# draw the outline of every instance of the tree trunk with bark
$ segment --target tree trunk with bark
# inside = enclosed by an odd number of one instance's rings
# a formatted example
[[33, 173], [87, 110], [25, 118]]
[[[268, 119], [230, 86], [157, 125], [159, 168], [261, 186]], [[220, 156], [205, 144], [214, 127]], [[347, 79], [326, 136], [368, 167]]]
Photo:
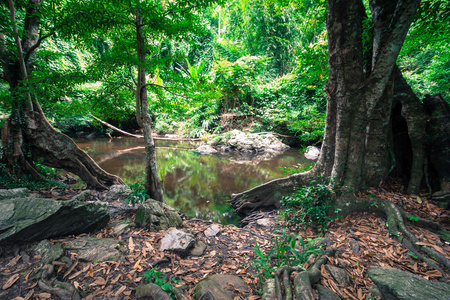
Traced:
[[4, 33], [0, 30], [0, 57], [3, 69], [3, 77], [9, 84], [13, 110], [9, 118], [4, 124], [1, 133], [4, 155], [7, 167], [11, 173], [17, 176], [31, 175], [35, 179], [41, 179], [41, 176], [33, 163], [39, 159], [42, 164], [52, 167], [64, 169], [77, 175], [86, 183], [88, 188], [99, 189], [105, 189], [109, 186], [116, 184], [124, 184], [120, 178], [106, 172], [98, 166], [92, 158], [84, 152], [67, 136], [55, 130], [47, 120], [30, 85], [26, 83], [33, 70], [33, 57], [36, 50], [44, 38], [39, 35], [39, 7], [42, 0], [28, 0], [22, 35], [22, 39], [20, 40], [15, 18], [15, 9], [12, 1], [9, 1], [13, 30], [11, 34], [16, 42], [16, 53], [9, 53], [7, 45], [7, 39]]
[[[390, 232], [403, 244], [428, 264], [446, 276], [443, 268], [450, 269], [450, 260], [432, 249], [422, 246], [419, 241], [405, 226], [404, 221], [407, 214], [389, 200], [378, 198], [359, 198], [352, 193], [368, 186], [377, 186], [388, 178], [389, 173], [402, 176], [409, 193], [418, 193], [423, 177], [423, 167], [430, 163], [425, 159], [426, 133], [426, 123], [431, 123], [437, 139], [445, 144], [433, 152], [430, 161], [437, 160], [443, 166], [438, 166], [435, 171], [440, 179], [436, 186], [444, 190], [443, 196], [448, 195], [449, 177], [448, 165], [450, 144], [448, 136], [448, 123], [450, 109], [444, 109], [445, 102], [435, 98], [427, 100], [432, 116], [427, 115], [423, 105], [408, 86], [396, 64], [397, 57], [420, 1], [397, 1], [369, 0], [373, 24], [373, 46], [369, 49], [363, 47], [363, 21], [366, 15], [362, 0], [337, 1], [329, 0], [327, 25], [329, 52], [329, 79], [327, 87], [327, 111], [325, 133], [320, 158], [312, 170], [285, 178], [272, 181], [242, 193], [232, 195], [230, 202], [240, 214], [244, 215], [257, 209], [272, 206], [279, 207], [281, 198], [286, 195], [292, 195], [297, 187], [311, 184], [312, 180], [330, 184], [330, 190], [337, 185], [342, 193], [334, 199], [333, 206], [328, 213], [332, 217], [338, 210], [340, 215], [356, 211], [366, 211], [380, 213], [386, 217]], [[417, 217], [417, 225], [441, 230], [439, 225]], [[447, 122], [443, 121], [439, 113], [445, 114]]]
[[138, 76], [136, 92], [136, 116], [138, 124], [143, 130], [146, 156], [145, 177], [145, 187], [150, 198], [160, 202], [165, 202], [163, 194], [162, 182], [161, 181], [157, 170], [156, 157], [156, 149], [154, 140], [152, 136], [152, 123], [148, 108], [148, 97], [146, 80], [145, 61], [146, 52], [144, 38], [141, 31], [143, 25], [142, 18], [137, 12], [136, 19], [136, 28], [137, 50], [138, 59], [139, 63], [138, 68]]
[[[417, 192], [422, 178], [423, 144], [425, 114], [416, 115], [421, 109], [420, 101], [412, 92], [406, 91], [405, 82], [395, 63], [405, 37], [420, 1], [370, 1], [373, 25], [373, 49], [365, 49], [362, 44], [363, 36], [363, 21], [367, 16], [361, 0], [343, 1], [329, 1], [327, 25], [329, 50], [329, 80], [326, 88], [327, 96], [327, 111], [325, 133], [320, 157], [314, 168], [308, 172], [277, 180], [243, 193], [232, 196], [231, 203], [241, 212], [279, 202], [280, 195], [291, 194], [295, 189], [314, 177], [326, 179], [336, 185], [356, 190], [369, 186], [375, 186], [386, 180], [394, 165], [394, 159], [392, 123], [392, 112], [396, 103], [404, 103], [401, 109], [408, 110], [408, 132], [409, 138], [417, 149], [411, 163], [414, 167], [414, 172], [409, 171], [409, 191], [413, 193]], [[278, 191], [278, 186], [283, 186], [283, 191]], [[365, 62], [369, 56], [369, 63]]]

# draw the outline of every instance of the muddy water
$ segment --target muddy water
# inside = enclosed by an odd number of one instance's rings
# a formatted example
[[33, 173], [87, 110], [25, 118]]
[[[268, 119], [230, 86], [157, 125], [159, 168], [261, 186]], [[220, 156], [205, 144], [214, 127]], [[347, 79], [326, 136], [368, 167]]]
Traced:
[[[239, 193], [270, 180], [287, 176], [280, 167], [291, 167], [295, 164], [312, 163], [299, 155], [298, 149], [291, 149], [283, 153], [270, 158], [246, 156], [241, 156], [236, 154], [222, 155], [201, 155], [193, 151], [200, 144], [192, 142], [156, 140], [159, 173], [164, 183], [165, 198], [170, 205], [178, 209], [190, 217], [194, 217], [212, 220], [224, 224], [236, 223], [239, 219], [226, 201], [231, 193]], [[120, 177], [128, 184], [136, 182], [137, 178], [144, 174], [144, 158], [145, 154], [143, 140], [132, 138], [121, 138], [107, 139], [99, 138], [94, 140], [82, 139], [75, 139], [76, 143], [94, 159], [103, 169]]]

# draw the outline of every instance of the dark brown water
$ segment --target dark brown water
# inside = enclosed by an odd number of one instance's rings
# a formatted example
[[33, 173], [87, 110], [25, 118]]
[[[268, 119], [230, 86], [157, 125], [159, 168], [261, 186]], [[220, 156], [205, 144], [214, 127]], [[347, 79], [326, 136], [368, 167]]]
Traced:
[[[201, 155], [193, 151], [200, 144], [191, 142], [167, 141], [156, 140], [157, 152], [158, 170], [164, 185], [165, 197], [167, 202], [190, 217], [194, 217], [212, 220], [223, 224], [236, 223], [238, 218], [227, 202], [230, 194], [242, 192], [270, 180], [287, 176], [279, 166], [290, 168], [294, 165], [308, 163], [304, 157], [300, 157], [298, 149], [292, 149], [270, 158], [263, 159], [252, 156], [226, 155]], [[128, 138], [115, 138], [111, 140], [104, 138], [99, 138], [94, 140], [84, 139], [75, 139], [76, 143], [85, 151], [106, 171], [119, 176], [128, 184], [135, 183], [144, 172], [144, 144], [142, 139]]]

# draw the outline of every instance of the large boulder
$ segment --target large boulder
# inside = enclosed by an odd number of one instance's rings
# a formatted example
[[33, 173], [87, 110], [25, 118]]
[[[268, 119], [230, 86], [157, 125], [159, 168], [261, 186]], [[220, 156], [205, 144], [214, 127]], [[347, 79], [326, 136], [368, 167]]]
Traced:
[[165, 230], [169, 228], [178, 226], [182, 224], [182, 220], [180, 216], [177, 211], [166, 204], [161, 202], [156, 201], [152, 199], [147, 199], [140, 205], [137, 211], [136, 218], [136, 223], [142, 227], [147, 226], [149, 230], [154, 231]]
[[22, 198], [27, 197], [29, 196], [29, 192], [28, 189], [24, 188], [17, 188], [15, 189], [0, 189], [0, 200], [10, 199], [17, 198]]
[[0, 244], [37, 241], [54, 237], [58, 237], [73, 234], [78, 234], [91, 231], [106, 226], [110, 218], [108, 207], [105, 203], [99, 202], [82, 202], [74, 200], [61, 201], [34, 197], [28, 197], [26, 198], [7, 199], [0, 201]]
[[195, 290], [195, 299], [225, 300], [233, 300], [237, 296], [244, 296], [241, 294], [249, 292], [249, 288], [246, 282], [238, 276], [232, 275], [220, 274], [216, 274], [205, 279], [199, 282]]
[[433, 300], [448, 299], [450, 292], [450, 285], [445, 283], [437, 282], [432, 282], [414, 274], [396, 269], [381, 267], [370, 267], [368, 274], [370, 278], [375, 284], [382, 295], [383, 299], [390, 300], [424, 300], [422, 299]]

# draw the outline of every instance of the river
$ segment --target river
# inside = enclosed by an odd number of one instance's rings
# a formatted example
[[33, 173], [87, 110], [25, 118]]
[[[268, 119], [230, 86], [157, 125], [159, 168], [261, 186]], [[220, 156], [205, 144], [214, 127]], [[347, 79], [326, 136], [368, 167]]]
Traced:
[[[312, 163], [299, 155], [298, 149], [290, 149], [273, 157], [264, 159], [253, 156], [244, 156], [236, 154], [220, 155], [200, 155], [193, 150], [199, 146], [199, 142], [156, 140], [158, 170], [164, 185], [165, 198], [168, 203], [188, 216], [210, 220], [223, 224], [236, 224], [239, 218], [227, 202], [231, 193], [239, 193], [271, 180], [287, 176], [280, 167], [290, 168], [296, 164]], [[142, 139], [124, 137], [120, 138], [74, 139], [78, 146], [85, 151], [105, 170], [120, 177], [128, 184], [136, 182], [144, 174], [144, 143]]]

